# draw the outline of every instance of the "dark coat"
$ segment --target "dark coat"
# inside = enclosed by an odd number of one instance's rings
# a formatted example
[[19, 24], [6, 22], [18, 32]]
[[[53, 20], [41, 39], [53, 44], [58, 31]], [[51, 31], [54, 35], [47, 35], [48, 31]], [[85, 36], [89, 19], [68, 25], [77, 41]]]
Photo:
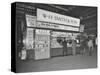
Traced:
[[67, 41], [63, 41], [62, 44], [64, 48], [67, 48]]

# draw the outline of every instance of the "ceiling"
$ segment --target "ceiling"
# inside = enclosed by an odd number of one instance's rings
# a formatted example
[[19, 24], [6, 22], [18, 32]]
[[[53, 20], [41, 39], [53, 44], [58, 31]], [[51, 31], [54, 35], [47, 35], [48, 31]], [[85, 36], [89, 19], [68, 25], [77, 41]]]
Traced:
[[89, 34], [97, 34], [97, 7], [94, 7], [90, 6], [92, 7], [86, 6], [82, 6], [70, 5], [66, 5], [52, 4], [48, 4], [34, 3], [24, 3], [29, 6], [43, 9], [54, 12], [61, 14], [70, 16], [75, 17], [80, 19], [82, 21], [80, 21], [82, 25], [85, 25], [85, 30], [83, 31]]

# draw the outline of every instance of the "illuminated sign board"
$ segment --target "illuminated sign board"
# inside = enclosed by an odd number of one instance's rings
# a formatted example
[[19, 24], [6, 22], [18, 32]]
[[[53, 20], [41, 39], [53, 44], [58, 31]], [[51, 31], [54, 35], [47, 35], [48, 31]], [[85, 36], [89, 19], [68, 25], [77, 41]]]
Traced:
[[72, 26], [79, 27], [80, 25], [80, 19], [68, 16], [63, 15], [56, 13], [44, 10], [40, 9], [37, 9], [37, 21], [40, 21], [53, 23], [62, 24]]

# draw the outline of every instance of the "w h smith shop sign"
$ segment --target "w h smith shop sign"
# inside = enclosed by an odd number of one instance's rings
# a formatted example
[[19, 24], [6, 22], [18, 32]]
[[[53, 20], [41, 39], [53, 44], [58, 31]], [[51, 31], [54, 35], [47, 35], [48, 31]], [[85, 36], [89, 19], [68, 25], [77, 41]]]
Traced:
[[67, 26], [68, 24], [68, 26], [79, 27], [80, 25], [80, 19], [68, 16], [63, 15], [56, 13], [44, 10], [40, 9], [37, 9], [37, 21], [40, 21], [53, 23], [62, 24]]

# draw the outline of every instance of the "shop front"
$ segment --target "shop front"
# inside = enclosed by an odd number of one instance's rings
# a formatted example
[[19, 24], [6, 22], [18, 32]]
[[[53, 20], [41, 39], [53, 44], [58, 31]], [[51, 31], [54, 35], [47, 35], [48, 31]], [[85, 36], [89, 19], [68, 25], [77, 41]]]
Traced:
[[26, 35], [25, 42], [23, 42], [25, 45], [26, 50], [27, 54], [27, 58], [29, 58], [29, 57], [36, 60], [43, 59], [48, 59], [52, 57], [53, 56], [59, 56], [63, 55], [63, 49], [62, 42], [60, 42], [64, 39], [62, 38], [67, 38], [65, 39], [69, 42], [67, 43], [68, 51], [69, 56], [72, 52], [71, 47], [71, 43], [73, 39], [76, 40], [77, 40], [77, 48], [79, 45], [79, 39], [78, 41], [77, 37], [79, 34], [80, 23], [80, 19], [68, 16], [63, 15], [56, 13], [41, 9], [39, 9], [37, 8], [36, 16], [25, 14], [26, 16], [25, 15], [27, 27], [26, 28]]

